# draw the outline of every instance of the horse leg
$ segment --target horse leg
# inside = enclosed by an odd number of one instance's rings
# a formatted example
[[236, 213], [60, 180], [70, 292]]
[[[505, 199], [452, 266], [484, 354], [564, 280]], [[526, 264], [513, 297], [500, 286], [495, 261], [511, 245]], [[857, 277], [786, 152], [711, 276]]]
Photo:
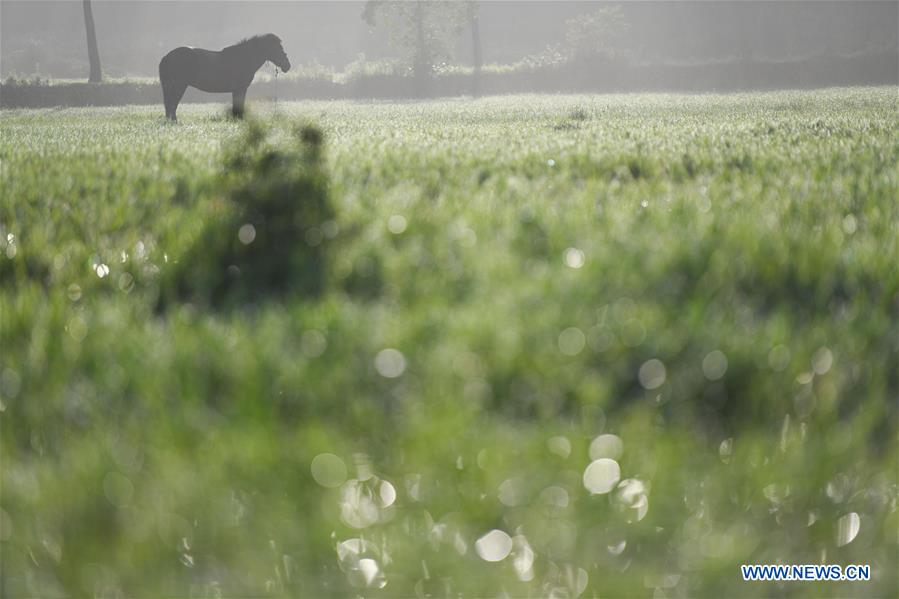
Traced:
[[175, 120], [174, 114], [171, 108], [172, 102], [171, 98], [173, 85], [172, 82], [167, 80], [160, 76], [160, 80], [162, 88], [166, 118], [170, 120]]
[[173, 121], [177, 121], [176, 112], [178, 106], [188, 86], [179, 82], [168, 81], [163, 83], [163, 91], [166, 113], [166, 117]]
[[243, 88], [243, 89], [233, 92], [232, 113], [235, 118], [241, 119], [244, 115], [244, 105], [247, 88]]

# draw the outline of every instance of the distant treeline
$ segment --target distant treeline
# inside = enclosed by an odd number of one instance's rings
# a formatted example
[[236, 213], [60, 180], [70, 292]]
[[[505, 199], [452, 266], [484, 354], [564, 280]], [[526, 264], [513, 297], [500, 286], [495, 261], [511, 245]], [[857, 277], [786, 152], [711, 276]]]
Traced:
[[[448, 70], [423, 80], [398, 72], [358, 73], [349, 77], [327, 76], [321, 73], [302, 73], [296, 76], [257, 81], [250, 89], [250, 96], [288, 100], [311, 99], [393, 99], [522, 93], [678, 91], [685, 92], [714, 92], [810, 88], [837, 86], [877, 85], [899, 85], [899, 55], [892, 50], [878, 53], [849, 56], [820, 56], [797, 61], [775, 62], [737, 60], [698, 64], [634, 64], [622, 59], [605, 58], [588, 61], [570, 61], [557, 64], [486, 68], [477, 76], [469, 69]], [[97, 84], [9, 78], [0, 84], [0, 108], [76, 106], [103, 106], [161, 103], [160, 85], [152, 80], [120, 80]], [[206, 94], [189, 88], [185, 102], [222, 102], [221, 94]]]

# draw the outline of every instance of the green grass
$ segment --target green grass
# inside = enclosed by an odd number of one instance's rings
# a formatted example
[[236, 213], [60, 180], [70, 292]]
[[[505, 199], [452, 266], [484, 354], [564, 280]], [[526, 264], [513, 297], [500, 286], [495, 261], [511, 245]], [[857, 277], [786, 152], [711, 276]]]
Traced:
[[[311, 235], [327, 239], [324, 293], [275, 294], [216, 308], [187, 299], [160, 304], [171, 274], [207, 268], [191, 264], [215, 223], [228, 222], [233, 184], [221, 173], [225, 150], [246, 134], [217, 107], [185, 105], [178, 126], [162, 122], [161, 107], [2, 112], [0, 116], [0, 246], [2, 486], [0, 490], [1, 591], [3, 595], [250, 596], [564, 596], [893, 596], [897, 590], [897, 402], [899, 391], [899, 127], [895, 88], [715, 96], [526, 96], [405, 104], [334, 102], [255, 106], [286, 149], [293, 122], [314, 122], [324, 131], [323, 161], [334, 218]], [[871, 564], [873, 581], [865, 583], [743, 583], [740, 563]], [[595, 458], [614, 459], [623, 480], [608, 493], [590, 494], [583, 479]], [[511, 554], [501, 562], [486, 562], [479, 553], [506, 552], [496, 528], [514, 538]], [[609, 470], [600, 470], [593, 489], [616, 482]]]

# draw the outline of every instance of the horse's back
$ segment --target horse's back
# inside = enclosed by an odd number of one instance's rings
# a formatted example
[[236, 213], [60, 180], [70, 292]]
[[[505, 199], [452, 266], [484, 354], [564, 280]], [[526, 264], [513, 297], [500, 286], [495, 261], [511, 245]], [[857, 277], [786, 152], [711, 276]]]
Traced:
[[174, 49], [166, 54], [161, 60], [159, 64], [159, 72], [161, 77], [174, 74], [177, 71], [182, 70], [188, 63], [193, 62], [192, 55], [194, 48], [183, 46]]
[[187, 84], [203, 91], [216, 93], [231, 92], [246, 88], [253, 79], [254, 71], [248, 74], [241, 65], [223, 52], [181, 46], [166, 54], [159, 63], [159, 79], [165, 86], [168, 81], [177, 84]]

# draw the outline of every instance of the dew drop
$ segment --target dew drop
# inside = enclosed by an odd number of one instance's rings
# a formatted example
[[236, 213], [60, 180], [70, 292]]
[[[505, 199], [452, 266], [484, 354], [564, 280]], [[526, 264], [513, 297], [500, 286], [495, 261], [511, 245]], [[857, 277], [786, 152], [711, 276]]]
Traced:
[[238, 233], [238, 238], [244, 245], [248, 245], [254, 241], [256, 236], [256, 229], [252, 224], [246, 223], [239, 228]]
[[387, 225], [389, 230], [392, 234], [397, 235], [402, 234], [406, 230], [407, 226], [407, 222], [406, 218], [401, 215], [396, 214], [389, 217]]
[[843, 546], [849, 544], [855, 539], [860, 529], [860, 518], [858, 514], [854, 512], [850, 512], [839, 519], [837, 525], [837, 546]]
[[652, 359], [645, 362], [640, 368], [638, 374], [639, 381], [644, 388], [648, 390], [652, 390], [661, 386], [666, 381], [666, 370], [664, 365], [659, 359]]
[[391, 506], [395, 502], [397, 495], [395, 488], [389, 481], [382, 481], [379, 488], [379, 494], [383, 508]]
[[379, 352], [375, 358], [375, 367], [379, 374], [387, 378], [395, 378], [401, 376], [406, 367], [406, 360], [402, 353], [395, 349], [387, 348]]
[[702, 367], [703, 373], [708, 380], [713, 381], [721, 379], [727, 371], [728, 363], [726, 355], [721, 350], [714, 350], [705, 356], [702, 363]]
[[595, 438], [591, 443], [589, 449], [589, 453], [591, 460], [597, 460], [601, 458], [608, 458], [614, 460], [620, 457], [623, 451], [623, 441], [617, 435], [611, 434], [603, 434]]
[[346, 480], [347, 474], [347, 469], [342, 459], [335, 455], [330, 453], [323, 453], [314, 457], [311, 463], [311, 473], [316, 482], [326, 488], [336, 488], [343, 484]]
[[565, 250], [564, 257], [564, 261], [567, 266], [574, 269], [579, 269], [585, 264], [585, 256], [584, 252], [576, 248], [570, 247]]
[[563, 458], [567, 458], [571, 452], [571, 443], [565, 436], [554, 436], [547, 441], [547, 445], [549, 452]]
[[583, 478], [584, 487], [592, 494], [604, 494], [609, 492], [613, 489], [620, 479], [620, 468], [618, 464], [615, 460], [607, 458], [600, 458], [590, 463], [584, 471]]
[[558, 344], [560, 351], [564, 354], [570, 356], [574, 356], [582, 351], [586, 344], [586, 337], [580, 329], [575, 327], [571, 327], [566, 329], [559, 335]]
[[817, 350], [812, 359], [812, 363], [813, 371], [818, 375], [824, 375], [831, 369], [833, 362], [833, 356], [831, 351], [826, 347], [822, 347]]
[[494, 529], [484, 535], [477, 540], [475, 544], [476, 553], [484, 560], [490, 562], [499, 562], [506, 558], [512, 550], [512, 539], [507, 533], [501, 530]]

